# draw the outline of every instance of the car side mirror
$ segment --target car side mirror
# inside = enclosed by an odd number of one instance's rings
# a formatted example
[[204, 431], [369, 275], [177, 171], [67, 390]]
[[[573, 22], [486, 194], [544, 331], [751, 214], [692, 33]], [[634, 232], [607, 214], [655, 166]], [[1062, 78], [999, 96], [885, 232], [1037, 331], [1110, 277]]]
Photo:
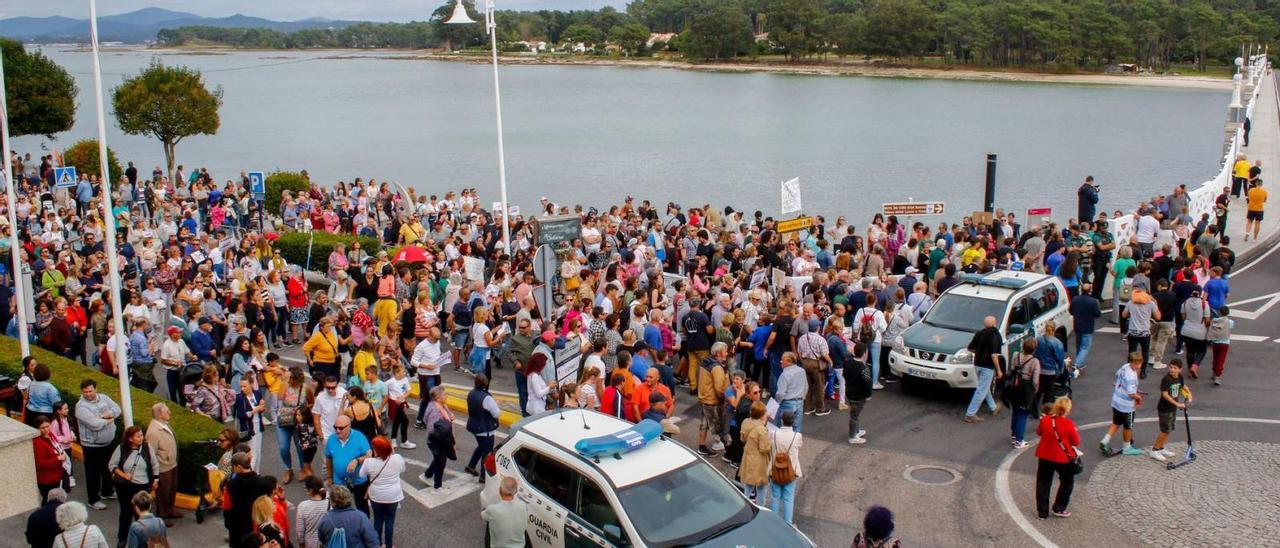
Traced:
[[1026, 330], [1026, 326], [1019, 324], [1013, 324], [1008, 326], [1007, 330], [1007, 334], [1009, 338], [1013, 338], [1016, 336], [1023, 334]]
[[622, 539], [623, 537], [622, 530], [620, 525], [612, 524], [602, 526], [602, 530], [608, 538], [613, 539]]

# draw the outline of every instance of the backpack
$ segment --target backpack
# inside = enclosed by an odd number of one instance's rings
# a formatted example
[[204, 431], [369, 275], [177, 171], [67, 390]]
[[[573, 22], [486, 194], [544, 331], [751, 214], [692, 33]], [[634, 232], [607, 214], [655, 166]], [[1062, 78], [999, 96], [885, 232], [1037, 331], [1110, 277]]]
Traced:
[[[787, 485], [793, 482], [796, 478], [796, 473], [790, 457], [789, 452], [791, 445], [789, 445], [786, 451], [776, 451], [773, 461], [770, 477], [771, 482], [778, 485]], [[794, 444], [794, 436], [790, 444]]]
[[325, 548], [347, 548], [345, 528], [337, 527], [332, 530], [329, 541], [326, 543]]
[[859, 325], [858, 340], [863, 343], [869, 345], [875, 341], [876, 335], [874, 316], [874, 312], [868, 314], [864, 313], [860, 318]]

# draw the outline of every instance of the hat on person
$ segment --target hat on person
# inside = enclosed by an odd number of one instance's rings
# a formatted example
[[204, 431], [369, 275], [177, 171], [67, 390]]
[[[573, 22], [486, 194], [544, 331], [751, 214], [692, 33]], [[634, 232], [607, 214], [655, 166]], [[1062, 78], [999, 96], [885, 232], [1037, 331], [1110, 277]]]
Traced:
[[202, 316], [198, 321], [198, 325], [211, 324], [213, 323], [211, 318], [210, 318], [206, 316]]
[[170, 335], [177, 334], [181, 333], [181, 328], [180, 328], [176, 326], [171, 326], [167, 328], [166, 332]]
[[557, 338], [553, 331], [547, 331], [542, 333], [541, 338], [544, 343], [550, 344], [554, 342]]
[[913, 266], [907, 266], [904, 271], [905, 274], [908, 275], [914, 274], [919, 271]]

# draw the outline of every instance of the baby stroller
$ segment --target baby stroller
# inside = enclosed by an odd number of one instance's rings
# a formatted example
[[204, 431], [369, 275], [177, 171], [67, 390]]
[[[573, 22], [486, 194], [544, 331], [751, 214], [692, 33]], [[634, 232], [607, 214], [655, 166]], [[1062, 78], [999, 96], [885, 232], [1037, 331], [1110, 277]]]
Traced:
[[200, 381], [203, 374], [204, 366], [202, 362], [196, 360], [185, 362], [180, 370], [179, 379], [181, 389], [180, 393], [183, 401], [179, 403], [184, 405], [194, 391], [196, 383]]
[[1066, 397], [1071, 398], [1073, 395], [1072, 381], [1079, 374], [1079, 370], [1068, 361], [1065, 365], [1065, 370], [1059, 373], [1055, 379], [1053, 385], [1049, 391], [1050, 399], [1049, 404], [1061, 397]]

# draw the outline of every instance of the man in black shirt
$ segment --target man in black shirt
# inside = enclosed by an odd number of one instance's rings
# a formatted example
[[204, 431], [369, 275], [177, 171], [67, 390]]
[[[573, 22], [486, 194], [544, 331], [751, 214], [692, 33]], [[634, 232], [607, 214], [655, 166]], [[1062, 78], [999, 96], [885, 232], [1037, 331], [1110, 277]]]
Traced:
[[709, 318], [702, 310], [702, 301], [696, 297], [689, 300], [690, 310], [683, 318], [680, 328], [683, 335], [683, 346], [686, 352], [686, 360], [681, 363], [680, 371], [676, 372], [678, 377], [684, 377], [692, 390], [696, 394], [697, 378], [696, 369], [708, 355], [712, 340], [710, 335], [714, 334], [714, 329]]
[[1209, 259], [1212, 266], [1221, 267], [1224, 276], [1228, 275], [1235, 262], [1236, 258], [1234, 251], [1229, 248], [1230, 238], [1224, 234], [1221, 236], [1220, 245], [1214, 248], [1213, 252], [1210, 253]]
[[1159, 313], [1159, 320], [1153, 323], [1153, 331], [1152, 336], [1153, 346], [1151, 354], [1155, 363], [1153, 367], [1160, 370], [1165, 367], [1163, 357], [1169, 340], [1175, 336], [1175, 319], [1180, 308], [1178, 304], [1178, 297], [1170, 288], [1169, 280], [1161, 278], [1155, 281], [1155, 291], [1152, 296], [1156, 303]]
[[977, 379], [977, 385], [963, 420], [967, 423], [975, 423], [984, 420], [976, 415], [984, 399], [994, 415], [998, 414], [1002, 407], [994, 399], [991, 393], [992, 381], [1003, 376], [1001, 367], [1003, 338], [996, 327], [996, 317], [988, 316], [983, 319], [984, 328], [975, 334], [966, 348], [972, 353]]

